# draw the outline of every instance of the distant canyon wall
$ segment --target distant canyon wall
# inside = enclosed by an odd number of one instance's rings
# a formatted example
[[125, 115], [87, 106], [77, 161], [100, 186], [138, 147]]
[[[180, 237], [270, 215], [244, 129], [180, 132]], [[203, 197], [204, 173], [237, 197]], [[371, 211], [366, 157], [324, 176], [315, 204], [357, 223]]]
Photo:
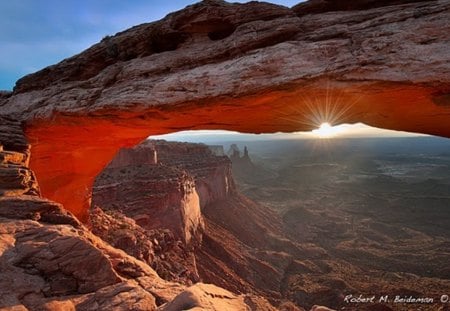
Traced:
[[134, 219], [139, 226], [148, 229], [171, 229], [177, 237], [188, 243], [201, 231], [203, 224], [201, 213], [201, 208], [212, 202], [225, 199], [228, 195], [235, 192], [235, 186], [231, 171], [231, 162], [226, 156], [216, 157], [206, 145], [147, 140], [133, 148], [122, 148], [96, 179], [93, 189], [92, 198], [92, 206], [97, 206], [107, 210], [118, 210], [128, 217]]

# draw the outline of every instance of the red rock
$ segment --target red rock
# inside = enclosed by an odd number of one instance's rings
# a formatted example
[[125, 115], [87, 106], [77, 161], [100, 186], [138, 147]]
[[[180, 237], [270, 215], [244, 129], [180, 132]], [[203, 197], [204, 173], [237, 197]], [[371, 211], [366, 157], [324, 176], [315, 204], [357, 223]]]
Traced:
[[121, 213], [117, 211], [111, 211], [105, 212], [97, 207], [90, 210], [90, 220], [92, 232], [106, 241], [115, 247], [125, 251], [128, 254], [149, 264], [164, 279], [190, 285], [199, 280], [197, 269], [195, 265], [195, 259], [193, 255], [181, 240], [177, 240], [170, 230], [147, 230], [136, 224], [134, 220], [125, 216]]
[[231, 168], [231, 162], [227, 156], [215, 156], [208, 146], [200, 144], [173, 142], [168, 142], [161, 140], [147, 140], [142, 146], [149, 146], [156, 149], [159, 162], [169, 166], [181, 168], [187, 171], [194, 178], [196, 190], [199, 195], [201, 208], [212, 202], [227, 198], [230, 194], [234, 194], [236, 190]]
[[0, 116], [0, 195], [6, 196], [27, 195], [37, 195], [40, 193], [34, 173], [28, 168], [28, 166], [30, 155], [30, 147], [23, 133], [20, 123], [8, 118], [4, 118]]
[[80, 228], [82, 225], [71, 213], [67, 211], [59, 204], [36, 196], [23, 195], [21, 196], [16, 196], [12, 197], [6, 196], [0, 197], [0, 217], [12, 219], [29, 219], [52, 224], [69, 224], [76, 228]]
[[92, 204], [107, 210], [119, 210], [126, 216], [132, 218], [140, 226], [146, 229], [169, 229], [180, 239], [189, 244], [201, 228], [203, 223], [200, 213], [199, 199], [195, 187], [193, 179], [184, 171], [174, 168], [161, 165], [138, 165], [134, 166], [116, 167], [108, 167], [97, 177], [92, 198]]
[[143, 152], [139, 149], [143, 148], [121, 148], [108, 165], [109, 168], [113, 168], [124, 167], [131, 165], [153, 165], [157, 164], [157, 157], [156, 150], [152, 150], [148, 148]]
[[260, 310], [275, 311], [276, 309], [268, 302], [264, 299], [249, 295], [237, 295], [213, 285], [198, 283], [193, 286], [188, 288], [177, 296], [170, 302], [162, 306], [157, 310], [166, 311], [174, 311], [192, 309], [217, 311], [228, 310], [238, 311], [255, 310]]

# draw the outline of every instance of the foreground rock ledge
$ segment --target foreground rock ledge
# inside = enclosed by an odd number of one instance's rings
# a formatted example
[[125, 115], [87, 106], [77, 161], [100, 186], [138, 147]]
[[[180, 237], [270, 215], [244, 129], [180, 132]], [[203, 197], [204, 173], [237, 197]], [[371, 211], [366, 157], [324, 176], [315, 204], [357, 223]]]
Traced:
[[82, 53], [19, 80], [12, 94], [2, 93], [0, 97], [0, 114], [23, 122], [27, 136], [33, 147], [31, 166], [39, 179], [41, 194], [58, 202], [81, 218], [86, 214], [93, 179], [121, 146], [134, 145], [150, 134], [158, 134], [187, 129], [224, 129], [258, 133], [264, 132], [310, 130], [325, 120], [333, 123], [360, 122], [379, 127], [425, 133], [450, 137], [450, 23], [450, 2], [445, 0], [416, 2], [401, 1], [365, 2], [360, 6], [316, 5], [317, 1], [291, 9], [266, 3], [233, 4], [210, 0], [190, 6], [157, 22], [138, 26], [106, 38]]

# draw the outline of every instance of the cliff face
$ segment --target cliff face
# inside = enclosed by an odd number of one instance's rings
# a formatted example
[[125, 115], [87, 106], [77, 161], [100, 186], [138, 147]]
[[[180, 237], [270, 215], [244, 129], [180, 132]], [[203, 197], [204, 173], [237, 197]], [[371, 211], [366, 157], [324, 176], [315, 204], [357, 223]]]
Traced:
[[[0, 310], [47, 310], [51, 311], [68, 310], [164, 310], [168, 311], [192, 308], [198, 308], [202, 310], [223, 310], [229, 308], [236, 310], [275, 310], [265, 299], [252, 295], [237, 295], [216, 286], [199, 283], [189, 287], [161, 279], [151, 267], [144, 262], [152, 261], [160, 272], [175, 271], [183, 267], [185, 257], [157, 258], [160, 252], [167, 253], [165, 248], [170, 248], [174, 238], [162, 231], [145, 232], [137, 227], [132, 219], [107, 217], [99, 211], [93, 221], [101, 219], [101, 223], [96, 228], [98, 232], [106, 232], [110, 235], [116, 234], [122, 238], [116, 241], [118, 247], [134, 251], [135, 258], [108, 244], [92, 233], [61, 205], [40, 197], [36, 180], [28, 177], [34, 176], [28, 165], [30, 147], [17, 122], [7, 119], [1, 119], [2, 132], [0, 154], [0, 176], [6, 176], [4, 172], [17, 167], [28, 173], [15, 176], [16, 183], [2, 182], [0, 200]], [[175, 255], [184, 256], [183, 250], [179, 250]], [[121, 235], [120, 230], [126, 231]]]
[[147, 141], [147, 145], [154, 146], [157, 152], [160, 163], [181, 168], [189, 172], [194, 177], [196, 189], [199, 195], [201, 208], [212, 202], [224, 199], [229, 195], [235, 193], [236, 187], [232, 175], [231, 166], [231, 162], [227, 156], [216, 156], [206, 145], [183, 143], [179, 143], [160, 141]]
[[21, 79], [13, 93], [0, 97], [0, 113], [25, 122], [26, 134], [34, 148], [31, 165], [40, 181], [40, 188], [44, 195], [61, 203], [81, 218], [85, 217], [89, 204], [86, 199], [95, 177], [121, 147], [134, 145], [151, 135], [187, 129], [222, 129], [258, 133], [265, 132], [311, 130], [326, 121], [332, 124], [362, 122], [376, 127], [426, 133], [450, 137], [448, 110], [450, 87], [449, 25], [450, 5], [447, 1], [367, 1], [352, 4], [348, 1], [312, 1], [290, 9], [266, 3], [233, 4], [220, 1], [204, 1], [169, 15], [161, 21], [141, 25], [107, 38], [82, 53]]
[[[39, 197], [39, 189], [33, 173], [28, 166], [30, 147], [17, 123], [7, 119], [1, 119], [3, 132], [1, 137], [0, 162], [1, 189], [0, 194], [0, 296], [0, 309], [15, 310], [86, 310], [95, 306], [99, 308], [110, 308], [114, 305], [123, 310], [140, 306], [147, 310], [156, 310], [155, 297], [132, 279], [139, 276], [150, 282], [160, 283], [163, 287], [167, 286], [152, 269], [120, 251], [111, 247], [88, 231], [77, 219], [59, 204]], [[122, 296], [113, 298], [120, 291]], [[10, 174], [17, 171], [21, 174]]]
[[12, 119], [4, 118], [0, 117], [0, 196], [38, 195], [40, 191], [34, 173], [28, 168], [30, 156], [30, 147], [24, 136], [19, 122]]
[[121, 149], [116, 156], [97, 178], [93, 188], [92, 206], [98, 206], [105, 210], [118, 210], [126, 216], [135, 220], [136, 224], [146, 229], [169, 229], [180, 239], [188, 245], [195, 236], [199, 238], [203, 223], [200, 210], [208, 204], [225, 198], [236, 191], [231, 172], [231, 161], [226, 157], [215, 157], [206, 145], [179, 143], [170, 143], [163, 141], [146, 141], [133, 148]]
[[[112, 160], [112, 167], [107, 167], [97, 178], [93, 189], [92, 204], [108, 210], [118, 209], [125, 215], [135, 220], [138, 225], [146, 229], [169, 229], [179, 238], [188, 244], [202, 226], [202, 221], [198, 196], [193, 179], [184, 171], [163, 165], [145, 164], [118, 166], [118, 162], [123, 160], [124, 149], [119, 154], [119, 161]], [[127, 152], [133, 160], [136, 151], [132, 149]], [[143, 149], [142, 153], [149, 153], [152, 151]], [[125, 162], [130, 163], [129, 158]]]

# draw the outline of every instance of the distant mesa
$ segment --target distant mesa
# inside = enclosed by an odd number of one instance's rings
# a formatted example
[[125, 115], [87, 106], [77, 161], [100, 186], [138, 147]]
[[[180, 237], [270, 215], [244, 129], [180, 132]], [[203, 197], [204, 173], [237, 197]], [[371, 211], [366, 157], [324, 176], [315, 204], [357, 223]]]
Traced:
[[231, 144], [227, 152], [227, 154], [230, 158], [233, 157], [239, 157], [241, 153], [240, 149], [238, 148], [237, 144]]
[[273, 178], [275, 173], [269, 169], [258, 164], [257, 157], [253, 156], [253, 160], [247, 146], [244, 146], [243, 151], [241, 151], [237, 144], [231, 144], [227, 152], [232, 164], [233, 175], [238, 182], [245, 183], [254, 181], [258, 181], [264, 180], [268, 178]]
[[[236, 144], [232, 144], [228, 153], [234, 167], [242, 169], [249, 168], [253, 168], [254, 166], [249, 156], [248, 150], [247, 146], [244, 146], [244, 150], [242, 154], [239, 148], [238, 148]], [[242, 156], [240, 155], [243, 154]]]
[[225, 156], [225, 154], [224, 147], [221, 145], [208, 145], [208, 147], [214, 155], [219, 156]]

